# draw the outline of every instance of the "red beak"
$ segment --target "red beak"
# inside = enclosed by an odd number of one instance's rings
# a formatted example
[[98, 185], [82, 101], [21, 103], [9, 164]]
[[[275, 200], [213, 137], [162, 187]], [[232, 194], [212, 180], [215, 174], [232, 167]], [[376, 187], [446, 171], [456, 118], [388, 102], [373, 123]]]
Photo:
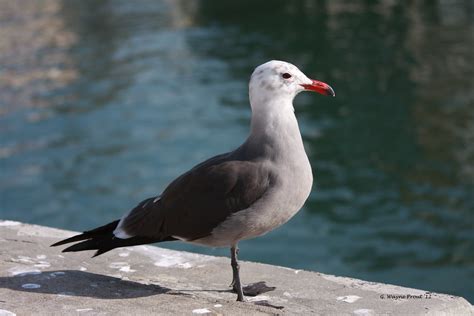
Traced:
[[334, 91], [329, 85], [323, 82], [316, 80], [312, 80], [312, 84], [301, 84], [305, 89], [306, 90], [313, 91], [319, 93], [323, 95], [331, 96], [335, 97], [335, 93]]

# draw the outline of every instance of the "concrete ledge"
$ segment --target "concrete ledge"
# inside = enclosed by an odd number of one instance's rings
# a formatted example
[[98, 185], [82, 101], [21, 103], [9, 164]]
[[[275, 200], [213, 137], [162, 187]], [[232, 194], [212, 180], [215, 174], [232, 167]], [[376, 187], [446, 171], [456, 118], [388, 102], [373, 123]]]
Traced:
[[98, 315], [113, 314], [117, 315], [174, 314], [254, 315], [267, 314], [376, 315], [474, 315], [473, 308], [464, 298], [396, 286], [248, 262], [241, 262], [241, 274], [244, 283], [266, 280], [269, 286], [277, 286], [276, 290], [250, 299], [245, 303], [235, 302], [236, 297], [228, 288], [231, 278], [230, 259], [174, 251], [151, 246], [141, 246], [116, 250], [91, 260], [91, 253], [61, 253], [61, 248], [50, 248], [49, 245], [59, 239], [71, 236], [73, 232], [9, 221], [0, 221], [0, 315]]

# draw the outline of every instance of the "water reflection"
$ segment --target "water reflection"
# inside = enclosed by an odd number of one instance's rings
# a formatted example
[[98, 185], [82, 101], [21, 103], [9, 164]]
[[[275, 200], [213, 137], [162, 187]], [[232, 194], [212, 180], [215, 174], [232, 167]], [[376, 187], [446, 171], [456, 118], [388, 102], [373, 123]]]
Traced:
[[[314, 191], [303, 212], [282, 229], [242, 245], [242, 258], [452, 293], [473, 299], [469, 283], [450, 281], [474, 278], [474, 170], [473, 51], [474, 7], [471, 1], [418, 1], [407, 3], [388, 1], [274, 1], [269, 9], [267, 1], [142, 1], [139, 6], [127, 1], [67, 1], [43, 0], [43, 6], [28, 5], [29, 11], [9, 3], [9, 16], [20, 17], [34, 11], [45, 33], [63, 39], [28, 46], [35, 26], [23, 25], [12, 17], [4, 43], [13, 41], [15, 31], [31, 37], [20, 37], [23, 56], [38, 56], [39, 63], [29, 63], [26, 57], [13, 63], [15, 53], [2, 46], [1, 63], [11, 84], [2, 86], [1, 129], [7, 137], [1, 139], [2, 171], [1, 177], [2, 217], [81, 230], [118, 216], [140, 199], [155, 194], [174, 177], [205, 157], [233, 148], [246, 137], [248, 121], [247, 80], [254, 66], [272, 58], [295, 61], [307, 74], [330, 83], [337, 89], [337, 99], [302, 96], [296, 100], [298, 116], [316, 176]], [[20, 80], [23, 74], [38, 67], [43, 74], [59, 71], [42, 84], [34, 80]], [[173, 247], [223, 255], [228, 251], [169, 244]]]

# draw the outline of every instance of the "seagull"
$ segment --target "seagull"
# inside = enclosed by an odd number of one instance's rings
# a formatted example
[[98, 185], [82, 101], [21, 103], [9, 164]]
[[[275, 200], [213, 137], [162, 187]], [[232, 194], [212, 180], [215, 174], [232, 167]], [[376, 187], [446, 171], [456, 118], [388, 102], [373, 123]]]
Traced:
[[244, 293], [240, 277], [237, 255], [239, 241], [263, 235], [285, 223], [301, 209], [310, 194], [313, 181], [312, 169], [304, 148], [297, 120], [294, 113], [293, 100], [301, 91], [313, 91], [323, 95], [335, 96], [334, 90], [327, 83], [310, 79], [295, 66], [287, 62], [272, 60], [257, 67], [252, 74], [249, 83], [249, 97], [252, 113], [249, 136], [241, 146], [234, 150], [211, 158], [197, 165], [171, 182], [161, 194], [144, 200], [121, 218], [110, 223], [58, 242], [53, 247], [77, 241], [62, 252], [74, 252], [88, 250], [96, 250], [94, 257], [119, 247], [178, 240], [189, 243], [213, 247], [230, 247], [233, 276], [231, 286], [237, 294], [237, 301], [245, 301]]

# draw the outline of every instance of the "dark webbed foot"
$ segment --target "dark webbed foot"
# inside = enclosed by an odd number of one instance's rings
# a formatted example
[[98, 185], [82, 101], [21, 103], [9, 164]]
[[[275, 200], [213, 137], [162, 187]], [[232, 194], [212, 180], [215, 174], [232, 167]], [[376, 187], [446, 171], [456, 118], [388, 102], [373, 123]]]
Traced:
[[[246, 286], [242, 287], [243, 293], [246, 296], [251, 296], [253, 297], [276, 289], [276, 287], [271, 287], [267, 286], [265, 281], [261, 281], [259, 282], [253, 283]], [[282, 309], [285, 307], [271, 304], [266, 300], [259, 300], [252, 303], [255, 303], [253, 304], [270, 307], [278, 309]], [[232, 283], [230, 286], [233, 287], [233, 291], [238, 294], [238, 291]], [[244, 300], [245, 302], [245, 297]]]

